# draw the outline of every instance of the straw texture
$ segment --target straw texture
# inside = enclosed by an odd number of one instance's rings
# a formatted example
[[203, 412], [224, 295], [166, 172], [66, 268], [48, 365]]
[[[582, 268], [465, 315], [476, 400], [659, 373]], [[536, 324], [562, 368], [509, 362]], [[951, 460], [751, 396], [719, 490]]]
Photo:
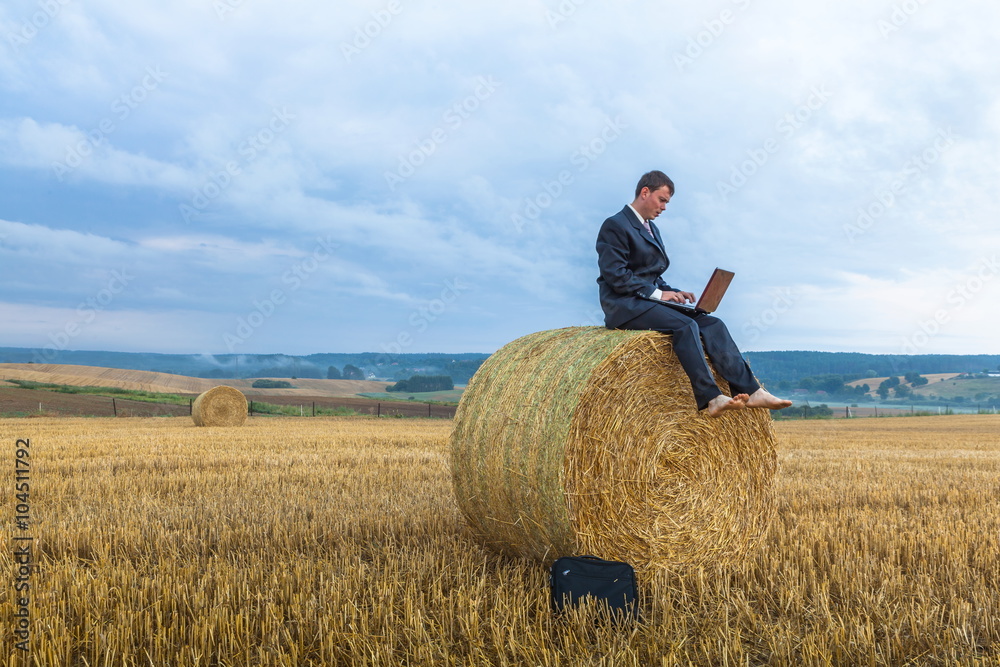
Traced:
[[[575, 327], [535, 333], [512, 342], [490, 357], [471, 380], [460, 402], [451, 441], [453, 480], [459, 506], [475, 534], [490, 547], [510, 554], [547, 560], [577, 552], [628, 561], [640, 569], [736, 560], [761, 541], [773, 511], [776, 452], [769, 411], [751, 408], [712, 419], [698, 412], [689, 381], [673, 352], [669, 335], [646, 331], [613, 331], [598, 327]], [[729, 386], [717, 377], [726, 394]]]
[[192, 407], [192, 415], [194, 422], [197, 426], [240, 426], [244, 424], [247, 418], [248, 406], [245, 396], [238, 390], [232, 387], [221, 385], [213, 388], [199, 395], [195, 400]]

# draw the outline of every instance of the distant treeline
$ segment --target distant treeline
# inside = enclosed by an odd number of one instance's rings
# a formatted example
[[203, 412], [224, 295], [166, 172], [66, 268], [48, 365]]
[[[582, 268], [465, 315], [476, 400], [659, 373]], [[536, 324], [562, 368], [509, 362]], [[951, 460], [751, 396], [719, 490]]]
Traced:
[[322, 353], [302, 356], [273, 354], [222, 354], [218, 355], [138, 353], [0, 347], [0, 363], [71, 364], [163, 372], [187, 376], [221, 379], [230, 378], [246, 379], [264, 377], [289, 378], [329, 378], [331, 366], [339, 371], [343, 379], [373, 379], [393, 381], [405, 379], [417, 374], [450, 376], [457, 384], [465, 384], [489, 355], [481, 353], [446, 354], [442, 353]]
[[395, 384], [386, 388], [386, 392], [417, 392], [448, 391], [454, 389], [454, 384], [450, 376], [427, 376], [415, 375], [406, 380], [400, 380]]
[[[157, 371], [197, 377], [230, 378], [274, 377], [279, 378], [326, 378], [336, 374], [329, 369], [335, 368], [342, 378], [393, 380], [407, 379], [415, 375], [448, 375], [457, 384], [466, 384], [488, 355], [480, 353], [443, 354], [325, 353], [301, 356], [285, 355], [199, 355], [105, 352], [18, 348], [0, 348], [0, 362], [70, 364]], [[746, 353], [755, 374], [766, 384], [796, 383], [803, 378], [837, 374], [845, 381], [867, 377], [903, 376], [909, 372], [921, 373], [974, 372], [1000, 368], [1000, 355], [887, 355], [806, 351], [773, 351]]]
[[252, 388], [275, 388], [279, 389], [286, 388], [295, 388], [290, 382], [282, 380], [264, 379], [257, 379], [252, 384]]
[[755, 374], [766, 384], [777, 384], [781, 382], [797, 383], [801, 378], [828, 375], [840, 375], [844, 381], [873, 377], [903, 376], [911, 372], [922, 374], [944, 373], [981, 372], [986, 369], [1000, 369], [1000, 355], [888, 355], [799, 351], [778, 351], [774, 352], [752, 352], [745, 354]]

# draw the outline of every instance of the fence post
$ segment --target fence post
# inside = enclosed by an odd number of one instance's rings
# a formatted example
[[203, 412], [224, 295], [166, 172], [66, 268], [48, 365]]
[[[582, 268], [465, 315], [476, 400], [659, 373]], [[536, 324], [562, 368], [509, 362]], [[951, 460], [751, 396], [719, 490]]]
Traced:
[[428, 409], [428, 417], [432, 416], [431, 415], [431, 404], [428, 403], [427, 405]]
[[113, 408], [114, 416], [117, 417], [116, 400], [115, 398], [112, 398]]
[[381, 404], [379, 401], [377, 404], [377, 416], [380, 417], [381, 415]]
[[316, 405], [314, 400], [312, 403], [312, 416], [315, 417], [316, 415]]

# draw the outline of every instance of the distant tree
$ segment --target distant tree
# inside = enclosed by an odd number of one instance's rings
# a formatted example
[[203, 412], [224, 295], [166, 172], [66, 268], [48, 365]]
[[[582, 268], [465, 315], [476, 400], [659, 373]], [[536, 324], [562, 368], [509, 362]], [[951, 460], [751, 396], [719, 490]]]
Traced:
[[361, 369], [351, 364], [346, 364], [343, 369], [343, 379], [354, 380], [365, 380], [365, 375]]
[[453, 360], [446, 363], [441, 367], [441, 371], [453, 378], [456, 383], [463, 384], [468, 382], [481, 365], [486, 358], [481, 359], [469, 360]]
[[912, 391], [911, 387], [905, 384], [900, 384], [894, 387], [894, 392], [897, 398], [905, 398], [912, 395]]
[[851, 397], [854, 397], [859, 399], [867, 394], [871, 390], [868, 384], [862, 384], [852, 387], [845, 387], [844, 395]]
[[918, 372], [913, 371], [909, 371], [904, 376], [906, 382], [912, 384], [916, 381], [921, 377]]
[[798, 387], [807, 391], [813, 391], [815, 388], [815, 381], [810, 377], [806, 377], [799, 380]]
[[890, 376], [885, 382], [889, 388], [891, 388], [899, 385], [901, 381], [897, 376]]
[[294, 388], [290, 382], [284, 380], [262, 379], [257, 379], [252, 384], [252, 388]]
[[842, 376], [833, 374], [826, 375], [817, 377], [817, 386], [818, 388], [831, 394], [843, 393], [845, 386]]
[[890, 388], [884, 380], [879, 386], [876, 392], [880, 398], [884, 400], [888, 398]]
[[915, 387], [925, 385], [929, 383], [929, 380], [925, 377], [919, 375], [910, 383]]
[[329, 366], [327, 373], [327, 379], [341, 379], [342, 375], [339, 369], [334, 366]]
[[401, 380], [393, 385], [386, 388], [387, 392], [424, 392], [450, 390], [454, 388], [454, 384], [450, 376], [427, 376], [415, 375], [407, 380]]

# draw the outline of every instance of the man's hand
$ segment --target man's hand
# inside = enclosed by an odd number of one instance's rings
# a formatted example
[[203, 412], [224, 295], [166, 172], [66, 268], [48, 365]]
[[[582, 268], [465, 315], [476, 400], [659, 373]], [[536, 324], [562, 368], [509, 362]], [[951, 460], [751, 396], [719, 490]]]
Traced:
[[693, 293], [680, 291], [663, 291], [659, 300], [680, 303], [692, 303], [695, 301], [695, 297]]

